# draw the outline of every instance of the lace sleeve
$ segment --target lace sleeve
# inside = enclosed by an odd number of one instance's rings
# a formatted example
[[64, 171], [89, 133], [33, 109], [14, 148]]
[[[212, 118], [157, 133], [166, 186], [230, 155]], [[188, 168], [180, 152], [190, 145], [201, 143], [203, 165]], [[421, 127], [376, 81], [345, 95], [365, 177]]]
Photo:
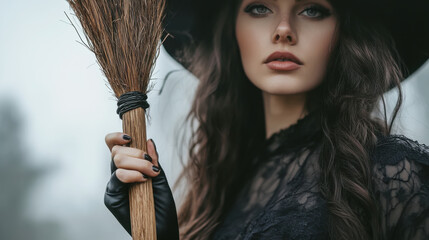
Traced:
[[375, 167], [374, 170], [374, 178], [375, 196], [379, 201], [381, 209], [382, 230], [386, 239], [429, 239], [429, 147], [411, 140], [403, 136], [389, 136], [380, 140], [377, 146], [374, 156]]

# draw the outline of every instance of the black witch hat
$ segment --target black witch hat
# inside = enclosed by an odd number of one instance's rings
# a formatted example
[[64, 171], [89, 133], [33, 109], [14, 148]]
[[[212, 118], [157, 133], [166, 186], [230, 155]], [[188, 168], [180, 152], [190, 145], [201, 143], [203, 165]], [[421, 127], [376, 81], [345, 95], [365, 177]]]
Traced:
[[[429, 0], [332, 0], [330, 1], [337, 10], [341, 10], [345, 9], [359, 15], [363, 19], [370, 21], [376, 21], [384, 25], [394, 39], [396, 48], [409, 74], [415, 71], [429, 59]], [[199, 0], [167, 0], [167, 15], [165, 21], [164, 20], [166, 32], [173, 36], [168, 38], [163, 44], [168, 53], [177, 60], [181, 62], [179, 54], [183, 46], [190, 43], [197, 44], [201, 41], [207, 41], [211, 37], [215, 17], [225, 4], [232, 4], [232, 1], [222, 0], [215, 0], [211, 1]]]

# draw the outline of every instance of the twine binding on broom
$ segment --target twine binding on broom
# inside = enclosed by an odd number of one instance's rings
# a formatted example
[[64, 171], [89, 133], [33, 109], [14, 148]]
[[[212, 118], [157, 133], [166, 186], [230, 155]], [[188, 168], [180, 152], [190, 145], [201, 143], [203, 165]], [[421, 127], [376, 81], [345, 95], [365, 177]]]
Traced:
[[148, 96], [144, 93], [137, 91], [132, 91], [123, 94], [118, 98], [117, 107], [118, 105], [117, 111], [116, 111], [120, 118], [121, 120], [124, 113], [129, 111], [140, 107], [146, 110], [149, 106], [148, 102], [146, 101]]

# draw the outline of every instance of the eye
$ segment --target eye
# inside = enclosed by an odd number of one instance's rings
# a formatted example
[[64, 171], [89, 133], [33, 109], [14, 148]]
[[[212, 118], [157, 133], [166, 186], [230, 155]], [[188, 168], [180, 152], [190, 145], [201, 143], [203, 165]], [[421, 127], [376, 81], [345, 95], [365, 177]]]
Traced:
[[257, 16], [265, 15], [271, 12], [271, 10], [265, 6], [261, 4], [251, 4], [246, 7], [244, 11], [252, 15]]
[[331, 15], [330, 11], [326, 8], [318, 5], [313, 5], [304, 9], [300, 14], [302, 14], [308, 17], [313, 18], [321, 19]]

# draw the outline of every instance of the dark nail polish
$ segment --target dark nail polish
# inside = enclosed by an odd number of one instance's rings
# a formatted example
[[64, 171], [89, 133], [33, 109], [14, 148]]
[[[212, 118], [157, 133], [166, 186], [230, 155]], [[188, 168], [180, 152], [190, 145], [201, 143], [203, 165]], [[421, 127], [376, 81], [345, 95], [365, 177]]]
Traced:
[[148, 160], [148, 161], [152, 162], [152, 158], [147, 154], [144, 154], [144, 159]]
[[152, 166], [153, 171], [157, 172], [161, 171], [160, 170], [158, 167], [154, 166]]
[[123, 139], [126, 140], [131, 140], [131, 137], [127, 135], [123, 135]]
[[147, 177], [145, 174], [141, 174], [143, 175], [143, 178], [148, 179], [148, 175]]

